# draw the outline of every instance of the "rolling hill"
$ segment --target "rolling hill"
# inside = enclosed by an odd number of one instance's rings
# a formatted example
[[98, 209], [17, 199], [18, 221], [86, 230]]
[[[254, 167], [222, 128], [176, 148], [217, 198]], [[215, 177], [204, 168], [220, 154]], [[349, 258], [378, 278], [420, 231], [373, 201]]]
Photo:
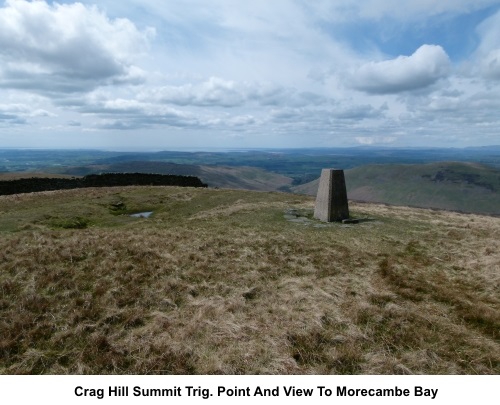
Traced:
[[292, 179], [283, 175], [253, 167], [241, 166], [226, 166], [204, 165], [180, 164], [164, 162], [136, 161], [117, 162], [116, 163], [67, 168], [60, 169], [64, 175], [86, 175], [92, 173], [114, 172], [115, 173], [149, 173], [181, 175], [198, 177], [210, 187], [242, 189], [266, 191], [276, 191], [291, 185]]
[[[351, 214], [362, 221], [356, 225], [324, 224], [312, 219], [313, 198], [305, 195], [214, 189], [166, 187], [118, 187], [81, 189], [0, 196], [0, 374], [500, 374], [500, 218], [477, 215], [351, 202]], [[153, 212], [149, 218], [130, 217], [131, 213]]]
[[[500, 169], [475, 163], [451, 162], [439, 162], [420, 165], [370, 165], [357, 167], [345, 171], [348, 198], [353, 200], [419, 207], [453, 210], [465, 212], [493, 214], [500, 215]], [[316, 195], [319, 179], [315, 181], [292, 188], [294, 192], [312, 195]]]

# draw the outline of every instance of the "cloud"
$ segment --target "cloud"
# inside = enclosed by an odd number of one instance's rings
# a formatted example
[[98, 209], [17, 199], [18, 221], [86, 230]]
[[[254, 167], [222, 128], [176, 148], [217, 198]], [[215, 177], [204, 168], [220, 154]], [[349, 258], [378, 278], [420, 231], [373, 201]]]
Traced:
[[[497, 137], [500, 88], [500, 13], [490, 5], [498, 5], [498, 0], [408, 0], [403, 8], [397, 0], [316, 0], [257, 0], [236, 6], [228, 0], [192, 0], [159, 2], [155, 0], [37, 0], [7, 0], [0, 3], [0, 121], [1, 129], [12, 127], [19, 133], [37, 128], [57, 128], [58, 136], [81, 137], [80, 143], [86, 145], [83, 131], [95, 131], [96, 139], [132, 139], [136, 134], [144, 143], [165, 139], [162, 147], [169, 147], [171, 137], [178, 136], [180, 143], [210, 145], [221, 133], [222, 139], [236, 133], [255, 147], [285, 144], [289, 146], [334, 145], [341, 140], [347, 145], [392, 142], [396, 144], [429, 142], [424, 134], [431, 134], [444, 145], [453, 133], [457, 138], [479, 136]], [[457, 34], [456, 27], [463, 23], [465, 28]], [[462, 49], [460, 60], [456, 57], [458, 48]], [[487, 18], [474, 30], [481, 18]]]
[[246, 98], [245, 91], [243, 86], [238, 86], [234, 81], [226, 80], [216, 77], [212, 77], [206, 81], [198, 84], [187, 84], [179, 86], [165, 86], [154, 89], [141, 95], [141, 99], [147, 99], [149, 98], [158, 102], [173, 104], [181, 106], [209, 106], [232, 107], [239, 106], [243, 104]]
[[[370, 105], [355, 105], [353, 106], [339, 106], [333, 109], [332, 114], [333, 118], [348, 120], [360, 120], [372, 118], [380, 118], [383, 113], [381, 110], [377, 109]], [[383, 105], [382, 110], [388, 107], [384, 106]]]
[[5, 112], [0, 111], [0, 124], [25, 124], [27, 123], [26, 119], [16, 114]]
[[482, 59], [481, 63], [482, 73], [487, 79], [500, 80], [500, 49], [497, 49], [490, 52]]
[[351, 79], [351, 86], [355, 89], [374, 94], [388, 94], [420, 89], [431, 85], [441, 78], [447, 76], [450, 70], [450, 61], [446, 53], [441, 46], [433, 45], [423, 45], [410, 56], [400, 56], [395, 59], [378, 62], [371, 62], [362, 66], [353, 73]]
[[55, 114], [49, 111], [42, 109], [35, 109], [30, 113], [30, 117], [50, 117], [52, 118], [57, 117], [57, 114]]
[[146, 90], [139, 94], [138, 98], [143, 101], [153, 101], [158, 103], [173, 104], [179, 106], [212, 107], [222, 107], [226, 108], [239, 107], [248, 104], [253, 104], [263, 106], [291, 105], [296, 107], [310, 105], [318, 105], [328, 101], [324, 96], [308, 91], [300, 92], [293, 88], [272, 84], [253, 83], [246, 81], [239, 81], [227, 80], [217, 77], [211, 77], [205, 81], [197, 83], [189, 83], [177, 86], [163, 86]]
[[87, 7], [80, 3], [66, 4], [49, 4], [44, 1], [7, 0], [0, 12], [0, 87], [28, 90], [46, 94], [69, 93], [87, 91], [104, 84], [131, 82], [140, 80], [141, 70], [133, 64], [134, 59], [146, 50], [149, 39], [153, 34], [152, 29], [141, 32], [128, 19], [119, 19], [111, 20], [94, 6]]
[[480, 37], [480, 42], [476, 54], [481, 75], [487, 79], [500, 80], [500, 11], [488, 18], [479, 25], [477, 30]]
[[0, 121], [4, 123], [23, 124], [28, 124], [28, 119], [30, 118], [47, 117], [52, 118], [58, 116], [53, 113], [43, 109], [35, 109], [25, 104], [0, 104]]
[[167, 127], [176, 127], [180, 128], [187, 127], [196, 128], [200, 125], [198, 117], [191, 113], [162, 105], [143, 102], [131, 99], [107, 99], [96, 97], [89, 95], [83, 101], [81, 105], [73, 108], [85, 117], [94, 117], [94, 127], [98, 129], [110, 129], [125, 130], [146, 128]]

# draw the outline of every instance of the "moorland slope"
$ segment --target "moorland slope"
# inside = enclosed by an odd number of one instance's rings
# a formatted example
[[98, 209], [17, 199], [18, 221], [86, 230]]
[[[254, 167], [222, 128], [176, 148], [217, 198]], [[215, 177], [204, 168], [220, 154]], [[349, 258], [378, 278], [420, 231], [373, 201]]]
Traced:
[[[452, 210], [475, 213], [482, 213], [500, 215], [500, 169], [475, 163], [457, 162], [438, 162], [434, 163], [413, 165], [368, 165], [346, 170], [345, 173], [348, 197], [353, 200], [409, 206]], [[311, 182], [292, 188], [294, 192], [312, 195], [316, 195], [319, 182], [319, 178]]]

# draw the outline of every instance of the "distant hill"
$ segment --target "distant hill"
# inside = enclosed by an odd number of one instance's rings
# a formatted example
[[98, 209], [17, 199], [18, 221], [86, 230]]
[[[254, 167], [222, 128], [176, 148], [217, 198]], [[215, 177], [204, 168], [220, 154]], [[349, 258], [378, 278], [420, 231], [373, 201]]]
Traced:
[[[500, 214], [500, 169], [475, 163], [451, 162], [438, 162], [438, 163], [404, 165], [370, 165], [353, 168], [345, 171], [346, 181], [349, 199], [361, 201], [387, 203], [394, 205], [400, 205], [453, 210], [476, 213]], [[316, 195], [319, 179], [314, 181], [291, 188], [294, 192], [302, 194]]]
[[103, 173], [107, 172], [122, 173], [126, 172], [141, 173], [169, 174], [200, 177], [199, 178], [205, 183], [212, 187], [268, 191], [275, 191], [285, 189], [292, 184], [292, 179], [286, 176], [264, 170], [259, 168], [242, 166], [233, 167], [227, 166], [203, 165], [181, 164], [164, 162], [144, 161], [128, 161], [116, 163], [65, 168], [63, 174], [76, 175], [80, 176], [95, 173]]
[[76, 176], [61, 174], [46, 173], [38, 172], [6, 172], [4, 173], [0, 173], [0, 181], [6, 181], [23, 179], [27, 179], [35, 177], [36, 178], [60, 178], [64, 179], [65, 178], [69, 179], [75, 177], [80, 177]]

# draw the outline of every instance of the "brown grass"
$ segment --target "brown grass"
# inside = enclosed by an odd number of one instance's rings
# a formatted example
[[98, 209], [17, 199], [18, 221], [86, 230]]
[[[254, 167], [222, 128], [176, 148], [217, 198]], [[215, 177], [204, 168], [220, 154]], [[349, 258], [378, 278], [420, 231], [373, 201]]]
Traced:
[[[327, 374], [498, 374], [500, 370], [500, 218], [366, 204], [350, 204], [354, 216], [374, 219], [354, 226], [333, 225], [319, 228], [286, 221], [283, 215], [286, 208], [310, 210], [313, 202], [309, 197], [227, 190], [132, 187], [115, 189], [70, 190], [0, 198], [0, 286], [0, 372], [4, 374], [98, 374]], [[151, 219], [133, 219], [124, 214], [145, 210], [155, 210]], [[86, 219], [87, 227], [62, 226], [77, 218]], [[121, 201], [120, 210], [112, 209]]]

